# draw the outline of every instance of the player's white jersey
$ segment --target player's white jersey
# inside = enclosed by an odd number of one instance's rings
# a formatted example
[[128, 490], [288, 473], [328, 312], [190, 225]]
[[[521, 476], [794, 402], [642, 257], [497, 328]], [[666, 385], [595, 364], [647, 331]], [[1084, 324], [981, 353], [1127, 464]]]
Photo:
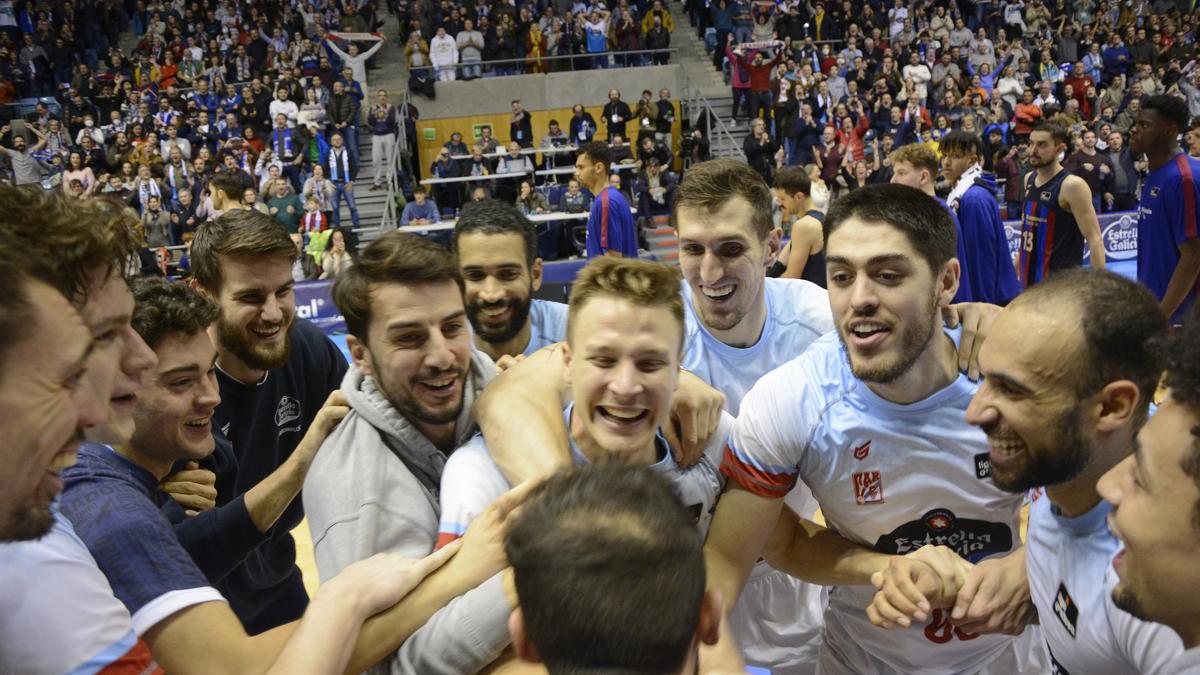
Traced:
[[[745, 399], [722, 470], [742, 487], [762, 496], [782, 499], [799, 477], [812, 489], [830, 528], [850, 540], [882, 553], [905, 554], [927, 544], [948, 546], [973, 563], [1019, 546], [1018, 523], [1022, 497], [1004, 492], [991, 483], [986, 436], [965, 421], [965, 410], [977, 387], [961, 373], [953, 383], [920, 402], [904, 406], [884, 400], [853, 376], [838, 336], [832, 332], [814, 343], [804, 354], [763, 377]], [[1009, 646], [1012, 637], [971, 635], [951, 625], [946, 611], [934, 610], [927, 624], [888, 631], [872, 626], [864, 613], [876, 590], [866, 585], [834, 587], [826, 614], [826, 645], [844, 653], [866, 653], [903, 673], [959, 673], [977, 671]], [[961, 331], [946, 331], [957, 342]]]
[[568, 308], [567, 304], [533, 298], [531, 302], [529, 318], [531, 326], [530, 340], [523, 353], [527, 357], [542, 348], [566, 340], [566, 332]]
[[1107, 528], [1106, 518], [1113, 508], [1104, 500], [1087, 513], [1076, 518], [1066, 518], [1056, 513], [1047, 496], [1037, 491], [1030, 510], [1026, 555], [1030, 590], [1040, 618], [1041, 629], [1049, 651], [1053, 672], [1063, 675], [1095, 674], [1099, 675], [1138, 674], [1153, 675], [1171, 673], [1168, 664], [1182, 653], [1182, 642], [1175, 632], [1163, 625], [1139, 620], [1113, 605], [1111, 590], [1118, 580], [1110, 562], [1121, 546]]
[[722, 392], [727, 398], [726, 409], [736, 416], [743, 398], [761, 376], [801, 354], [811, 344], [834, 327], [827, 291], [804, 280], [765, 278], [766, 320], [762, 334], [754, 345], [744, 348], [732, 347], [723, 343], [711, 334], [697, 315], [690, 287], [685, 283], [680, 284], [685, 310], [685, 336], [683, 366]]
[[[462, 536], [472, 520], [485, 510], [493, 501], [511, 487], [489, 455], [485, 440], [477, 434], [472, 440], [452, 453], [444, 468], [441, 481], [441, 520], [439, 524], [438, 548]], [[648, 468], [663, 474], [669, 480], [680, 499], [694, 517], [702, 532], [706, 534], [718, 498], [723, 486], [719, 465], [735, 420], [724, 412], [717, 429], [701, 457], [694, 465], [684, 468], [677, 465], [662, 435], [655, 440], [662, 458]], [[571, 439], [570, 444], [572, 457], [577, 467], [590, 463]], [[569, 430], [570, 426], [571, 403], [563, 412]]]

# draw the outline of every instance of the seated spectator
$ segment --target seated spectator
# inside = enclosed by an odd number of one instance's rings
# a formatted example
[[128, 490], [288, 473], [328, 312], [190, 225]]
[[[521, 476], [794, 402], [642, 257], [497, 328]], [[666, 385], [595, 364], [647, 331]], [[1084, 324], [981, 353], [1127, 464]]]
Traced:
[[337, 277], [340, 273], [353, 264], [352, 255], [346, 250], [345, 235], [341, 229], [335, 229], [330, 236], [325, 253], [322, 258], [320, 279], [332, 279]]
[[427, 199], [426, 193], [423, 187], [418, 186], [413, 190], [414, 200], [405, 205], [401, 217], [401, 226], [422, 226], [437, 223], [440, 217], [439, 210], [436, 204], [431, 200]]
[[545, 195], [534, 189], [533, 184], [531, 180], [522, 180], [520, 184], [520, 191], [516, 203], [517, 207], [523, 215], [527, 216], [550, 212], [550, 205]]
[[568, 213], [585, 213], [590, 211], [592, 198], [586, 192], [582, 191], [578, 179], [572, 178], [568, 183], [567, 190], [562, 194], [560, 203], [559, 210]]
[[678, 183], [678, 178], [673, 172], [663, 166], [656, 157], [651, 157], [644, 170], [639, 173], [636, 183], [635, 191], [638, 201], [638, 213], [639, 219], [648, 219], [654, 216], [667, 215], [672, 212], [674, 201], [674, 193]]

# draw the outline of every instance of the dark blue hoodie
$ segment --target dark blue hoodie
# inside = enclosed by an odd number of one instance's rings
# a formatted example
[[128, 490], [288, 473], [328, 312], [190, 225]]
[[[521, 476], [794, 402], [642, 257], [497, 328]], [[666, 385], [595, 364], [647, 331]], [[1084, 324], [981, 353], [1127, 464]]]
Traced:
[[955, 299], [1005, 305], [1021, 291], [1017, 279], [995, 196], [996, 184], [994, 174], [984, 171], [959, 199], [957, 212], [962, 238], [961, 254], [966, 258], [960, 261], [971, 294], [975, 297]]

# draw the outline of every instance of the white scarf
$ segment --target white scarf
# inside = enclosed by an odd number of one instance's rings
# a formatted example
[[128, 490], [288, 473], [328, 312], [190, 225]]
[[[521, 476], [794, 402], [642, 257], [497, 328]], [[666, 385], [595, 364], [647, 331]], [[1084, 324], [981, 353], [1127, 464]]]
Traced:
[[981, 164], [977, 163], [966, 170], [959, 179], [947, 198], [947, 202], [957, 213], [958, 207], [958, 201], [974, 183], [976, 178], [980, 177], [983, 171]]

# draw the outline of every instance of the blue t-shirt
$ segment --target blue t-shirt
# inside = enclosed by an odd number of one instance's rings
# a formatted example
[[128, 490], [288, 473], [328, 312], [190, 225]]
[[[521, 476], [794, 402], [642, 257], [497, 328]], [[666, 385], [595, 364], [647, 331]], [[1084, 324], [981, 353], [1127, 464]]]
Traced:
[[196, 604], [224, 600], [185, 551], [155, 497], [167, 498], [158, 491], [158, 480], [149, 472], [106, 446], [87, 444], [80, 449], [77, 463], [62, 473], [66, 488], [62, 497], [61, 508], [109, 581], [115, 595], [129, 609], [135, 631], [140, 635], [176, 612]]
[[568, 306], [562, 303], [538, 299], [532, 299], [529, 317], [531, 327], [530, 340], [523, 353], [527, 357], [540, 349], [566, 340], [566, 333]]
[[[1179, 247], [1188, 240], [1197, 237], [1200, 214], [1196, 205], [1200, 202], [1200, 183], [1196, 180], [1200, 171], [1200, 162], [1181, 152], [1171, 161], [1150, 173], [1145, 179], [1138, 208], [1138, 227], [1137, 270], [1138, 280], [1145, 285], [1160, 299], [1164, 297], [1171, 278], [1180, 260]], [[1171, 319], [1176, 322], [1194, 301], [1197, 289], [1193, 287]]]
[[586, 254], [589, 259], [604, 254], [611, 249], [627, 257], [634, 258], [638, 257], [638, 240], [636, 228], [628, 201], [620, 191], [607, 185], [599, 194], [593, 203], [587, 225]]

